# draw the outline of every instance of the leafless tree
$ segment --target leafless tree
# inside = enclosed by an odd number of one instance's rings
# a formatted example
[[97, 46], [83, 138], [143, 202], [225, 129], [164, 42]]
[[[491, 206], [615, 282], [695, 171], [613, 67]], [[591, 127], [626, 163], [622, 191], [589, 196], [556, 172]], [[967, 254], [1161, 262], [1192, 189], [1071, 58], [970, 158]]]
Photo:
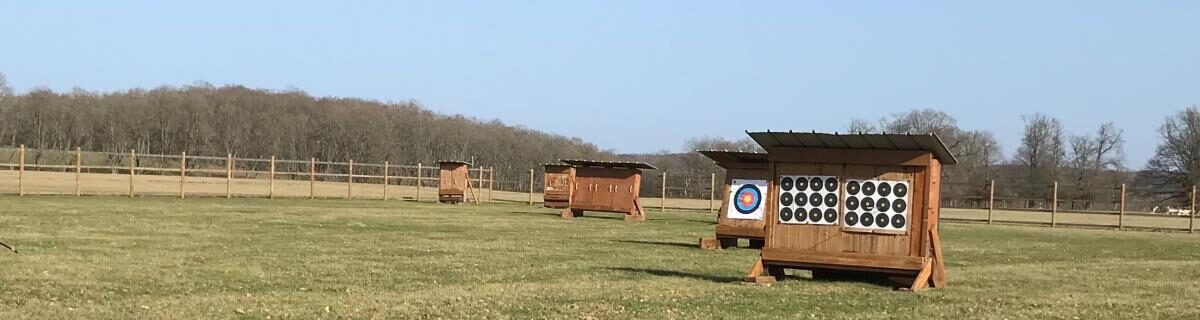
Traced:
[[1059, 120], [1040, 113], [1022, 117], [1025, 124], [1021, 144], [1016, 151], [1015, 162], [1024, 166], [1026, 170], [1028, 182], [1034, 184], [1045, 184], [1056, 180], [1066, 156], [1064, 136], [1064, 131]]
[[1159, 131], [1161, 139], [1155, 154], [1148, 163], [1146, 170], [1148, 184], [1155, 189], [1157, 193], [1165, 195], [1169, 198], [1180, 199], [1184, 198], [1190, 187], [1200, 182], [1200, 108], [1193, 106], [1168, 117], [1160, 127]]

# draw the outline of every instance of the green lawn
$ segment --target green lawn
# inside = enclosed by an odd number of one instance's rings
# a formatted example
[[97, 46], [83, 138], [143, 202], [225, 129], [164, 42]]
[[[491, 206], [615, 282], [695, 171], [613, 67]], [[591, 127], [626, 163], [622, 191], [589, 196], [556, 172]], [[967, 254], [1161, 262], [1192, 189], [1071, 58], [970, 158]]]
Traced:
[[805, 273], [769, 287], [745, 285], [738, 281], [755, 259], [755, 250], [700, 251], [694, 247], [697, 237], [711, 236], [713, 225], [710, 214], [652, 212], [645, 223], [625, 223], [616, 215], [596, 214], [571, 221], [562, 220], [554, 210], [516, 205], [460, 206], [372, 201], [313, 200], [25, 197], [0, 196], [0, 239], [19, 248], [21, 254], [0, 253], [0, 319], [115, 318], [581, 318], [617, 319], [776, 318], [925, 319], [934, 318], [1197, 319], [1200, 309], [1200, 235], [959, 224], [943, 224], [942, 231], [951, 288], [909, 294], [863, 281], [810, 281]]

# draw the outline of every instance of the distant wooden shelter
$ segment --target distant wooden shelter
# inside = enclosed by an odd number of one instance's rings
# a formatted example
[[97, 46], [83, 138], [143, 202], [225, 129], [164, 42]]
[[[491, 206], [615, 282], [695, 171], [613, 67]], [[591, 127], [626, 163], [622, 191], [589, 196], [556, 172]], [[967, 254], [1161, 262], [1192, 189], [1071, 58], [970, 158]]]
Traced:
[[439, 165], [439, 202], [454, 204], [465, 202], [467, 193], [471, 191], [471, 187], [469, 184], [469, 171], [470, 163], [462, 161], [443, 160], [436, 163]]
[[947, 285], [938, 227], [941, 166], [954, 164], [958, 161], [936, 135], [881, 134], [840, 134], [773, 132], [749, 132], [750, 137], [767, 150], [772, 184], [769, 188], [766, 217], [765, 244], [757, 261], [748, 274], [747, 281], [768, 282], [783, 276], [785, 268], [809, 269], [818, 277], [836, 273], [865, 272], [882, 274], [912, 290], [919, 290], [931, 286], [941, 288]]
[[544, 164], [544, 176], [543, 199], [544, 206], [548, 208], [565, 209], [570, 207], [571, 199], [575, 184], [575, 167], [572, 165], [561, 163]]
[[582, 216], [584, 211], [591, 211], [623, 213], [625, 221], [643, 221], [645, 217], [645, 212], [640, 204], [639, 199], [641, 176], [641, 170], [647, 169], [656, 170], [654, 166], [645, 163], [635, 162], [618, 162], [583, 160], [561, 160], [561, 162], [573, 166], [574, 175], [572, 179], [574, 182], [568, 206], [562, 213], [563, 218], [570, 218]]
[[721, 184], [722, 204], [717, 215], [717, 224], [715, 228], [715, 238], [700, 239], [700, 247], [704, 249], [718, 249], [730, 247], [736, 247], [739, 239], [748, 239], [751, 248], [763, 248], [765, 234], [765, 215], [767, 204], [767, 195], [771, 180], [767, 154], [758, 152], [726, 151], [696, 151], [712, 160], [726, 172]]

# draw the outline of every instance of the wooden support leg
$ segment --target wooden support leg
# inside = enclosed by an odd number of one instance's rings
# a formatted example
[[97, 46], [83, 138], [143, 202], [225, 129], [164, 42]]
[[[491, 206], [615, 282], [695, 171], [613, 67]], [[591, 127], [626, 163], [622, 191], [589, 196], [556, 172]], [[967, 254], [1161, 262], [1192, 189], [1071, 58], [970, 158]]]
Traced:
[[909, 289], [913, 291], [917, 291], [925, 289], [929, 284], [932, 273], [932, 259], [927, 259], [924, 264], [921, 270], [917, 275]]
[[722, 249], [719, 242], [717, 238], [699, 238], [699, 249], [712, 250]]
[[940, 236], [937, 228], [931, 228], [930, 233], [932, 248], [932, 280], [934, 288], [944, 288], [948, 287], [944, 265], [944, 259], [942, 250], [940, 246]]
[[640, 222], [645, 220], [645, 216], [643, 215], [626, 214], [624, 217], [624, 220], [627, 221]]
[[760, 256], [754, 264], [744, 279], [745, 282], [757, 283], [762, 284], [772, 283], [777, 280], [772, 276], [765, 274], [766, 269]]
[[567, 219], [572, 219], [576, 217], [580, 217], [584, 215], [582, 210], [575, 210], [568, 208], [567, 209], [563, 209], [560, 214], [562, 218]]

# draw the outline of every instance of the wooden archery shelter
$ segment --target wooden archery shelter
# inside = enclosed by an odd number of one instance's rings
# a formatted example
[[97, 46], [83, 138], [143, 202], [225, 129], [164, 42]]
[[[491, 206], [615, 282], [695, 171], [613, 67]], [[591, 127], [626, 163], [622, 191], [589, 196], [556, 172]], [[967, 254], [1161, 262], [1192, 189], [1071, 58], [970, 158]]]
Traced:
[[760, 248], [764, 245], [765, 229], [764, 216], [767, 190], [771, 181], [767, 153], [732, 151], [711, 151], [696, 151], [709, 158], [726, 171], [719, 190], [722, 202], [717, 214], [717, 225], [715, 229], [715, 238], [703, 238], [699, 241], [701, 249], [719, 249], [737, 246], [738, 239], [748, 239], [752, 248]]
[[438, 181], [439, 183], [439, 202], [453, 204], [462, 203], [466, 198], [466, 193], [470, 190], [469, 179], [469, 168], [470, 164], [468, 162], [443, 160], [437, 162], [440, 168]]
[[657, 169], [649, 164], [636, 162], [617, 162], [582, 160], [561, 160], [563, 163], [574, 166], [574, 182], [568, 206], [561, 214], [564, 218], [570, 218], [582, 216], [584, 211], [594, 211], [623, 213], [625, 221], [644, 221], [645, 213], [639, 201], [641, 174], [642, 169]]
[[931, 286], [941, 289], [947, 285], [938, 227], [941, 167], [958, 162], [936, 135], [784, 133], [767, 131], [748, 134], [767, 151], [772, 183], [769, 188], [766, 214], [765, 245], [745, 280], [756, 282], [770, 282], [784, 276], [784, 268], [812, 270], [815, 277], [837, 274], [867, 275], [871, 274], [888, 275], [890, 279], [912, 290], [919, 290]]
[[546, 208], [566, 209], [570, 207], [573, 190], [575, 183], [575, 167], [567, 164], [556, 164], [552, 163], [544, 165], [544, 182], [543, 203]]

